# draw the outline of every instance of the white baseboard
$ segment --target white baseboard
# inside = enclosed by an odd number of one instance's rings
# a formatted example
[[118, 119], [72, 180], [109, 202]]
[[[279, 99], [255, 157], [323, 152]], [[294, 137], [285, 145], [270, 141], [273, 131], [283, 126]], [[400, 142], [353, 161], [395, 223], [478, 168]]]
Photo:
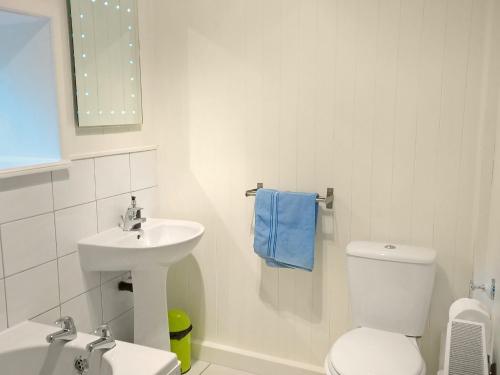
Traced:
[[257, 375], [324, 375], [325, 371], [322, 367], [285, 359], [277, 357], [240, 349], [231, 346], [223, 345], [214, 342], [208, 341], [193, 340], [192, 345], [193, 353], [193, 357], [201, 360], [244, 371], [250, 372]]

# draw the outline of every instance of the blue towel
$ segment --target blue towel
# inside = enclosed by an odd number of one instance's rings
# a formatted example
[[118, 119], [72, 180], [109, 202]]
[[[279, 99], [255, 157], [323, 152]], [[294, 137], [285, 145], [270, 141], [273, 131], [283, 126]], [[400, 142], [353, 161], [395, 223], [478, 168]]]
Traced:
[[312, 271], [314, 264], [315, 235], [318, 206], [316, 202], [317, 193], [304, 193], [282, 192], [266, 189], [259, 189], [256, 194], [255, 209], [255, 226], [254, 249], [257, 254], [266, 260], [266, 264], [272, 267], [291, 268], [297, 268]]

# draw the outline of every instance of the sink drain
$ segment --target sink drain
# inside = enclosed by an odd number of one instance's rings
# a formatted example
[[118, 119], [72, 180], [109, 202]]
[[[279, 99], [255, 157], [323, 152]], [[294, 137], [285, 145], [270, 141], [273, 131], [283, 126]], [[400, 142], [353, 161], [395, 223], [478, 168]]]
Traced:
[[75, 359], [74, 366], [78, 373], [78, 374], [83, 375], [85, 375], [87, 372], [89, 368], [89, 364], [87, 359], [83, 358], [81, 356]]

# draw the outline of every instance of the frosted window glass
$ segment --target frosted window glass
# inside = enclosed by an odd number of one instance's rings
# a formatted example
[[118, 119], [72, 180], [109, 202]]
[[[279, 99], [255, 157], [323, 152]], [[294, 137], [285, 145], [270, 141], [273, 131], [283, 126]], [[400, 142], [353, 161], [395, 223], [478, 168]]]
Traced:
[[50, 19], [43, 17], [34, 17], [0, 10], [0, 170], [11, 168], [56, 162], [61, 160], [55, 76], [51, 42]]

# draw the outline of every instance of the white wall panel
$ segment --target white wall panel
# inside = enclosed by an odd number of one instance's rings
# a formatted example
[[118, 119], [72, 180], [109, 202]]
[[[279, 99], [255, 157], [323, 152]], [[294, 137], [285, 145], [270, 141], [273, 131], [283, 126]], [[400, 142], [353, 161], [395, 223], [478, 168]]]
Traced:
[[[472, 272], [474, 184], [484, 59], [484, 28], [487, 11], [486, 2], [431, 0], [346, 1], [342, 0], [203, 1], [191, 0], [182, 3], [171, 1], [156, 3], [158, 33], [164, 36], [157, 54], [159, 66], [154, 116], [167, 124], [159, 131], [166, 146], [159, 152], [160, 180], [163, 215], [200, 220], [208, 230], [193, 257], [173, 267], [169, 279], [170, 305], [187, 309], [200, 328], [195, 330], [195, 336], [222, 344], [319, 365], [333, 341], [350, 327], [344, 247], [353, 239], [393, 241], [435, 247], [439, 255], [436, 294], [423, 347], [430, 374], [436, 370], [440, 331], [444, 328], [449, 302], [467, 293], [467, 284]], [[253, 253], [251, 230], [253, 200], [244, 197], [244, 191], [262, 181], [268, 187], [324, 193], [327, 186], [336, 187], [335, 213], [321, 210], [315, 270], [310, 274], [298, 271], [268, 269]]]

